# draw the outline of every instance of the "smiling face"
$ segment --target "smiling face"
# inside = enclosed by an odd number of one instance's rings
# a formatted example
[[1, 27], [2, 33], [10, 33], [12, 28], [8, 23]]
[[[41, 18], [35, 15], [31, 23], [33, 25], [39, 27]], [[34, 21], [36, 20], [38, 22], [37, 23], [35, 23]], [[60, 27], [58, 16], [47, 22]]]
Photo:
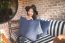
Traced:
[[33, 12], [34, 13], [32, 8], [31, 7], [27, 13], [29, 13], [27, 15], [31, 17], [33, 16]]

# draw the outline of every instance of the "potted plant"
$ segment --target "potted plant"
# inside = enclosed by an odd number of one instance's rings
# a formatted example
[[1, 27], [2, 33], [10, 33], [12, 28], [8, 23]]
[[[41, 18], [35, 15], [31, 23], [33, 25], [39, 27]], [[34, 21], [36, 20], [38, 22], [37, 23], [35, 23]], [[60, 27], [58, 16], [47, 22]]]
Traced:
[[[11, 1], [7, 0], [2, 0], [0, 4], [0, 22], [4, 21], [8, 20], [10, 15], [12, 14], [12, 9], [10, 7], [10, 3], [9, 2]], [[6, 19], [6, 20], [5, 20], [5, 19]]]

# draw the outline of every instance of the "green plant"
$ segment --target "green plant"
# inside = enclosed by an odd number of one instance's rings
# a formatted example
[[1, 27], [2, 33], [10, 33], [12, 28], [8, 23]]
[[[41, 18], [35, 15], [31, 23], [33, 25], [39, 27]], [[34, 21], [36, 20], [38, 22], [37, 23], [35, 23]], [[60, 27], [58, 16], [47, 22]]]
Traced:
[[10, 7], [10, 1], [8, 0], [2, 0], [0, 3], [0, 22], [1, 22], [5, 21], [6, 18], [6, 21], [10, 18], [9, 17], [12, 13], [12, 9]]
[[0, 43], [4, 43], [1, 39], [0, 42]]
[[5, 0], [1, 1], [0, 5], [0, 9], [4, 8], [8, 8], [9, 2]]
[[0, 43], [4, 43], [2, 40], [2, 36], [1, 38], [2, 34], [0, 30]]
[[18, 5], [18, 0], [0, 0], [0, 23], [3, 23], [8, 21], [12, 19], [15, 15], [17, 11]]

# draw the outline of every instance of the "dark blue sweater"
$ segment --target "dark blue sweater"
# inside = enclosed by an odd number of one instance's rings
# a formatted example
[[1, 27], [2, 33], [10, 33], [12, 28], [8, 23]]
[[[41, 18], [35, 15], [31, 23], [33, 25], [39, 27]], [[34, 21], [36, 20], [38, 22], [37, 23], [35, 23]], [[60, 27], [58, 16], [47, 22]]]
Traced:
[[22, 35], [34, 41], [36, 40], [38, 34], [44, 33], [43, 32], [40, 24], [40, 20], [35, 19], [37, 20], [26, 20], [26, 18], [22, 17], [21, 16], [20, 23], [20, 35]]

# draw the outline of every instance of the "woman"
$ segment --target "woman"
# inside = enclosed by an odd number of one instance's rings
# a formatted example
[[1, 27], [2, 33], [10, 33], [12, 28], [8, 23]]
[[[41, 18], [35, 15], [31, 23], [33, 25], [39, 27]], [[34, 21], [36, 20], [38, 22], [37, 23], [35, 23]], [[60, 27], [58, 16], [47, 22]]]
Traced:
[[28, 38], [33, 41], [35, 41], [37, 39], [37, 35], [44, 33], [43, 32], [40, 25], [40, 20], [37, 19], [38, 11], [37, 13], [36, 6], [34, 5], [30, 5], [32, 6], [26, 6], [25, 9], [27, 13], [27, 16], [25, 17], [21, 17], [20, 22], [20, 35], [21, 35]]

